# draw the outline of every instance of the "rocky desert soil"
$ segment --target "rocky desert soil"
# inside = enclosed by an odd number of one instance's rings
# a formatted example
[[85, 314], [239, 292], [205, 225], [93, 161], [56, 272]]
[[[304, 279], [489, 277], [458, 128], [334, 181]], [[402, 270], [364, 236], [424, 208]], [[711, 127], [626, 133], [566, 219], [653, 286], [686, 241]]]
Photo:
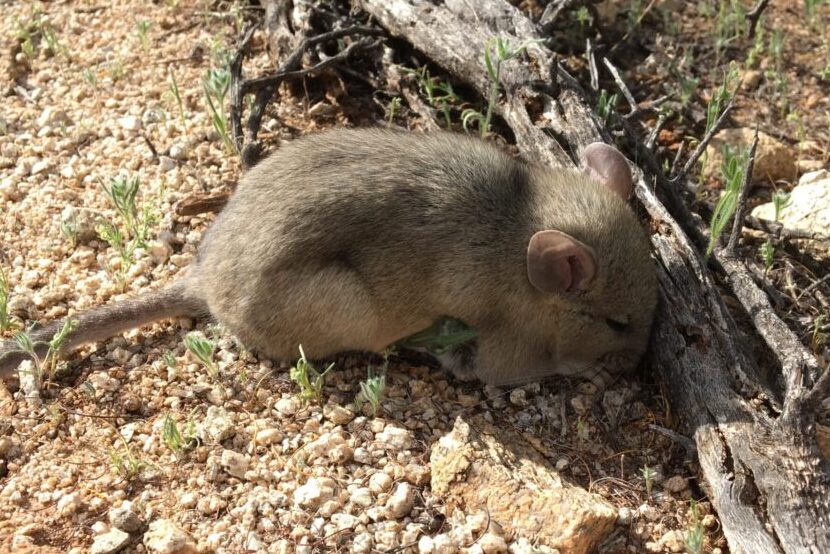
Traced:
[[[319, 399], [304, 400], [288, 369], [252, 355], [220, 328], [203, 321], [161, 322], [81, 350], [62, 363], [38, 391], [25, 382], [0, 396], [0, 552], [294, 552], [553, 553], [530, 527], [501, 525], [488, 512], [465, 509], [439, 480], [471, 430], [509, 429], [530, 445], [524, 455], [503, 462], [507, 468], [531, 463], [554, 468], [564, 492], [576, 486], [588, 492], [579, 505], [558, 504], [563, 516], [578, 512], [602, 529], [599, 552], [728, 552], [685, 441], [671, 434], [675, 418], [648, 368], [599, 395], [591, 384], [565, 380], [505, 390], [458, 382], [430, 364], [391, 355], [377, 412], [362, 397], [360, 383], [381, 370], [381, 358], [343, 357], [326, 377]], [[246, 20], [261, 17], [258, 5], [241, 2], [115, 0], [107, 2], [3, 2], [0, 23], [0, 265], [8, 285], [9, 327], [1, 331], [5, 340], [32, 323], [52, 320], [167, 283], [189, 265], [213, 214], [181, 215], [175, 210], [184, 200], [231, 191], [241, 173], [239, 160], [213, 128], [202, 83], [208, 71], [228, 63]], [[762, 121], [763, 129], [796, 154], [791, 176], [755, 191], [755, 204], [770, 199], [774, 188], [792, 189], [800, 173], [828, 167], [828, 40], [807, 24], [801, 2], [769, 8], [758, 66], [737, 105], [736, 127]], [[636, 22], [620, 47], [641, 51], [641, 64], [625, 69], [638, 96], [659, 96], [665, 79], [694, 80], [687, 117], [673, 120], [658, 137], [660, 148], [672, 151], [686, 134], [700, 135], [701, 109], [721, 81], [731, 48], [754, 45], [745, 37], [724, 46], [723, 59], [710, 59], [705, 70], [689, 67], [709, 45], [715, 15], [681, 5], [672, 19], [669, 2], [615, 2], [614, 22]], [[283, 92], [266, 117], [262, 137], [272, 148], [294, 136], [337, 125], [384, 125], [388, 114], [343, 74], [334, 74], [340, 93], [318, 79]], [[801, 263], [799, 247], [786, 244], [770, 271], [771, 287], [785, 290], [789, 278], [804, 288], [827, 272], [827, 260]], [[808, 342], [827, 334], [826, 282], [809, 297], [783, 308]], [[133, 223], [115, 208], [106, 188], [138, 182]], [[186, 349], [184, 338], [195, 331], [213, 344], [212, 370]], [[248, 64], [264, 72], [271, 68], [262, 31], [256, 31]], [[697, 199], [706, 218], [723, 183], [710, 176]], [[518, 487], [534, 488], [507, 475], [502, 493], [509, 508]], [[419, 129], [418, 116], [402, 107], [395, 117], [399, 124]], [[521, 7], [534, 14], [542, 3], [524, 2]], [[826, 4], [820, 3], [817, 17], [830, 18]], [[777, 29], [785, 30], [776, 59]], [[670, 74], [668, 58], [683, 62]]]

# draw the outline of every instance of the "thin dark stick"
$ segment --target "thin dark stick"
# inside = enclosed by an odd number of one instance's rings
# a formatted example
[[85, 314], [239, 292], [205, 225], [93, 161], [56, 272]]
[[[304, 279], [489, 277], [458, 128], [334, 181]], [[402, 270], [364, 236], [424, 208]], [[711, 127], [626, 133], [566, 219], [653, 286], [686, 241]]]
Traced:
[[660, 132], [663, 128], [669, 117], [669, 114], [661, 114], [658, 119], [646, 142], [646, 146], [650, 151], [654, 151], [656, 142]]
[[584, 0], [553, 0], [552, 2], [548, 3], [540, 18], [538, 23], [544, 34], [550, 32], [555, 25], [557, 20], [563, 12], [584, 3]]
[[639, 106], [631, 92], [623, 80], [618, 70], [607, 58], [603, 58], [603, 62], [611, 73], [617, 85], [629, 104], [631, 109], [631, 113], [639, 112]]
[[797, 301], [802, 297], [808, 294], [825, 282], [830, 280], [830, 273], [828, 273], [802, 290], [798, 296], [794, 299]]
[[808, 230], [787, 228], [778, 221], [773, 221], [755, 217], [747, 214], [744, 222], [745, 226], [768, 234], [775, 238], [783, 240], [799, 239], [812, 240], [830, 240], [830, 236]]
[[159, 158], [158, 153], [155, 147], [151, 141], [147, 136], [147, 135], [142, 133], [142, 138], [147, 146], [151, 152], [153, 159], [156, 160]]
[[[231, 133], [238, 151], [241, 152], [243, 147], [244, 138], [241, 120], [243, 107], [242, 104], [244, 96], [241, 92], [242, 76], [242, 66], [244, 58], [249, 49], [251, 40], [255, 30], [258, 25], [251, 22], [243, 33], [243, 37], [231, 62], [229, 69], [231, 77], [230, 90], [230, 113]], [[243, 158], [243, 164], [246, 168], [245, 161]]]
[[676, 172], [683, 154], [685, 153], [686, 143], [685, 141], [681, 141], [680, 146], [679, 146], [672, 163], [669, 173], [669, 175], [674, 175]]
[[764, 9], [768, 6], [769, 0], [759, 0], [755, 6], [746, 15], [746, 20], [748, 24], [748, 38], [753, 39], [755, 35], [757, 24]]
[[737, 242], [743, 228], [743, 224], [746, 210], [746, 201], [752, 178], [758, 141], [759, 137], [758, 132], [758, 128], [756, 125], [753, 141], [750, 148], [748, 161], [741, 185], [731, 232], [724, 254], [728, 256], [734, 256]]

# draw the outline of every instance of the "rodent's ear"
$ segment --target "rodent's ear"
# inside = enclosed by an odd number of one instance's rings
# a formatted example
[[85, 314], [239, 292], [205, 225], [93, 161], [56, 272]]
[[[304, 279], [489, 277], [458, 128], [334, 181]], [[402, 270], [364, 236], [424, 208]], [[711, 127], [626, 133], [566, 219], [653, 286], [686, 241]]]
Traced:
[[535, 233], [529, 241], [527, 255], [527, 272], [530, 283], [541, 292], [571, 295], [577, 295], [589, 288], [595, 276], [597, 266], [594, 253], [591, 248], [565, 233], [553, 230], [546, 230]]
[[583, 152], [583, 169], [588, 175], [613, 191], [626, 201], [633, 191], [633, 182], [629, 166], [625, 158], [616, 148], [601, 142], [596, 142], [587, 146]]

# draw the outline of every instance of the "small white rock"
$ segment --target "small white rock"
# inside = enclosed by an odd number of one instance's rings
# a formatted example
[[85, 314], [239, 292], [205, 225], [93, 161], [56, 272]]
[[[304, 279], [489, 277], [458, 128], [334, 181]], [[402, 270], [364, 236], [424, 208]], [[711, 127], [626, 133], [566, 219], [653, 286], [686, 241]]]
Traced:
[[224, 449], [220, 458], [220, 463], [227, 473], [235, 477], [244, 478], [245, 472], [247, 471], [249, 464], [247, 457], [232, 450]]
[[130, 131], [137, 131], [141, 129], [142, 124], [140, 118], [132, 115], [127, 116], [123, 117], [118, 120], [120, 126], [124, 129]]
[[150, 523], [148, 531], [143, 535], [143, 544], [152, 554], [194, 554], [196, 551], [196, 546], [189, 534], [179, 528], [169, 520], [160, 519]]
[[168, 156], [160, 156], [158, 161], [159, 165], [159, 169], [163, 172], [168, 172], [173, 170], [177, 166], [176, 161], [172, 158]]
[[132, 502], [128, 501], [124, 501], [120, 507], [110, 510], [108, 517], [109, 521], [112, 526], [125, 532], [130, 533], [137, 531], [141, 527], [142, 522], [138, 514], [135, 510]]
[[369, 489], [376, 495], [388, 491], [393, 483], [392, 478], [388, 474], [379, 471], [372, 475], [369, 480]]
[[395, 490], [386, 503], [386, 510], [388, 518], [398, 519], [408, 515], [414, 506], [415, 496], [413, 487], [408, 483], [399, 483]]
[[294, 504], [302, 508], [313, 509], [318, 507], [324, 502], [334, 497], [335, 483], [331, 478], [311, 478], [306, 484], [299, 487], [293, 492]]
[[386, 425], [382, 432], [376, 434], [376, 440], [389, 445], [400, 450], [406, 450], [411, 448], [414, 442], [412, 434], [410, 431], [391, 425]]
[[300, 406], [297, 399], [293, 397], [288, 397], [286, 398], [281, 398], [276, 402], [274, 407], [281, 416], [285, 417], [289, 417], [295, 415]]
[[62, 496], [58, 501], [57, 506], [57, 510], [59, 514], [64, 516], [73, 514], [78, 511], [82, 504], [79, 494], [75, 493], [70, 493]]
[[236, 433], [235, 422], [230, 414], [223, 408], [216, 406], [210, 406], [207, 410], [206, 415], [202, 423], [197, 427], [197, 434], [206, 442], [214, 441], [213, 442], [219, 443], [232, 436]]
[[370, 554], [372, 551], [373, 543], [372, 536], [368, 533], [364, 532], [356, 535], [354, 538], [352, 543], [351, 554]]
[[268, 428], [257, 431], [255, 437], [256, 443], [260, 445], [271, 445], [282, 441], [284, 437], [284, 433], [280, 430], [276, 428]]
[[122, 530], [116, 529], [113, 529], [103, 534], [96, 536], [90, 549], [90, 554], [113, 554], [124, 548], [130, 542], [130, 535]]

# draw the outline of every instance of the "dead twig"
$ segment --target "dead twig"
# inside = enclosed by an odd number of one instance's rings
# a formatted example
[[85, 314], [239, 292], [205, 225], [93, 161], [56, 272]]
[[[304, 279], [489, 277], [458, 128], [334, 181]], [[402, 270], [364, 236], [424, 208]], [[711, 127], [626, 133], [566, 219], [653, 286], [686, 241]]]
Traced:
[[[237, 50], [230, 64], [229, 69], [231, 77], [230, 92], [230, 112], [231, 134], [238, 151], [242, 151], [244, 137], [241, 123], [242, 105], [244, 95], [241, 91], [242, 85], [242, 67], [243, 61], [249, 50], [251, 40], [258, 24], [253, 23], [248, 25], [243, 33], [243, 37]], [[243, 166], [247, 167], [244, 158], [243, 160]]]
[[749, 153], [747, 165], [740, 189], [731, 232], [724, 254], [728, 256], [734, 256], [737, 242], [743, 228], [743, 222], [745, 217], [747, 196], [750, 188], [751, 179], [755, 162], [755, 158], [759, 137], [758, 132], [758, 128], [756, 125], [753, 141]]
[[631, 110], [628, 116], [631, 116], [631, 114], [639, 112], [640, 108], [633, 95], [623, 80], [619, 71], [609, 60], [608, 58], [603, 58], [603, 62], [612, 75], [621, 92], [629, 104]]
[[769, 0], [759, 0], [753, 8], [745, 15], [748, 26], [748, 39], [754, 39], [757, 24], [764, 9], [768, 6]]
[[744, 225], [749, 228], [766, 233], [777, 239], [783, 240], [802, 239], [809, 240], [830, 241], [830, 236], [808, 230], [787, 228], [780, 222], [768, 220], [748, 215], [744, 217]]
[[693, 152], [681, 170], [676, 175], [670, 176], [669, 181], [675, 183], [685, 180], [692, 168], [703, 154], [708, 145], [724, 124], [734, 105], [735, 96], [732, 96], [723, 111], [714, 124], [709, 130]]
[[364, 35], [375, 36], [384, 34], [382, 30], [363, 26], [353, 26], [332, 31], [303, 39], [275, 73], [240, 82], [238, 95], [241, 100], [247, 94], [255, 93], [255, 100], [248, 119], [245, 140], [246, 144], [241, 148], [243, 162], [253, 166], [259, 156], [259, 147], [256, 138], [259, 131], [266, 106], [276, 92], [279, 85], [286, 80], [297, 79], [316, 74], [330, 67], [345, 61], [355, 52], [372, 48], [376, 45], [376, 41], [365, 38], [351, 44], [337, 54], [318, 63], [310, 68], [300, 69], [305, 52], [316, 45], [350, 35]]

